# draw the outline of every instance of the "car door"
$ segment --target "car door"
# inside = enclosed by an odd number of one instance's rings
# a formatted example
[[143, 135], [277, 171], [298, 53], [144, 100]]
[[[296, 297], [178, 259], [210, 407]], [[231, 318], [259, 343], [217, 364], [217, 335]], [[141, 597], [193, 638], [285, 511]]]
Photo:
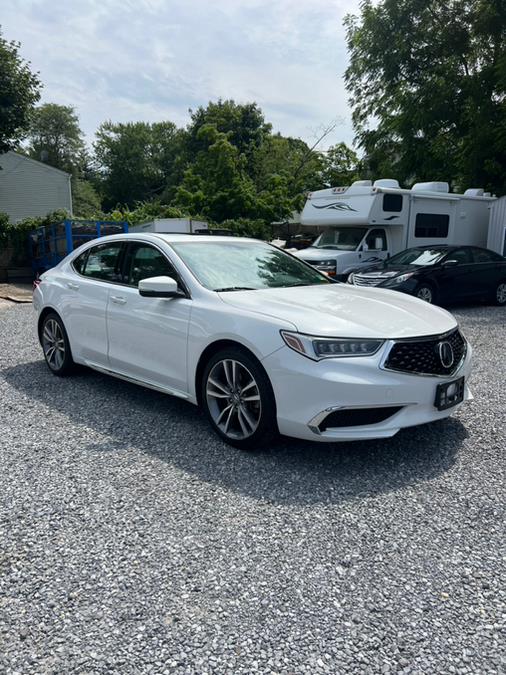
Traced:
[[99, 244], [89, 249], [73, 260], [63, 282], [65, 289], [62, 299], [63, 306], [62, 312], [74, 357], [78, 360], [105, 367], [108, 363], [108, 346], [106, 322], [106, 311], [110, 286], [122, 280], [121, 271], [124, 243], [115, 241]]
[[189, 297], [159, 298], [142, 297], [138, 291], [138, 284], [141, 279], [158, 276], [170, 276], [182, 284], [176, 271], [164, 253], [156, 246], [143, 242], [128, 242], [124, 260], [124, 284], [121, 288], [111, 289], [107, 310], [107, 326], [109, 342], [108, 356], [110, 368], [114, 371], [138, 380], [179, 393], [188, 392], [187, 371], [187, 338], [192, 302]]
[[472, 256], [469, 248], [463, 247], [449, 252], [438, 265], [434, 272], [440, 291], [440, 297], [445, 299], [449, 302], [465, 300], [474, 297], [476, 294]]
[[504, 278], [504, 268], [499, 264], [504, 262], [501, 256], [494, 252], [474, 246], [471, 250], [473, 261], [473, 279], [476, 291], [476, 295], [482, 298], [488, 298], [494, 295], [497, 284]]
[[383, 228], [375, 228], [368, 232], [360, 248], [359, 258], [360, 258], [360, 266], [368, 266], [377, 263], [379, 263], [387, 258], [388, 250], [386, 233]]

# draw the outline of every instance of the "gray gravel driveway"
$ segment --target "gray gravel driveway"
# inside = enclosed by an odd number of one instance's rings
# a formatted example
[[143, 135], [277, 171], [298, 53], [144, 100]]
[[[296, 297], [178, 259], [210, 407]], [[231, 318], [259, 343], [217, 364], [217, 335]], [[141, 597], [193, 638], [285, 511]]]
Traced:
[[32, 331], [33, 312], [28, 305], [0, 309], [0, 672], [8, 674], [77, 673], [307, 674], [330, 673], [506, 673], [505, 651], [506, 585], [505, 474], [506, 310], [487, 306], [454, 310], [475, 349], [474, 402], [447, 421], [403, 431], [391, 440], [323, 446], [284, 439], [261, 454], [245, 454], [226, 446], [212, 434], [200, 412], [184, 402], [88, 371], [70, 379], [57, 379], [47, 370]]

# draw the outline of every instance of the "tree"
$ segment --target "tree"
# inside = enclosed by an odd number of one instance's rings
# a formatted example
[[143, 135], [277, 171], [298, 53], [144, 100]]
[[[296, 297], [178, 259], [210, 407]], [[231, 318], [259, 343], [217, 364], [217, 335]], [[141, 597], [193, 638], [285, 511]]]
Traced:
[[136, 202], [143, 201], [156, 197], [179, 181], [184, 169], [178, 166], [181, 155], [181, 131], [170, 121], [151, 124], [143, 122], [115, 124], [109, 121], [102, 124], [97, 131], [94, 147], [105, 208], [110, 208], [119, 205], [133, 206]]
[[30, 112], [40, 97], [40, 91], [41, 85], [38, 76], [30, 71], [29, 65], [19, 55], [19, 43], [5, 40], [0, 31], [0, 154], [15, 148], [24, 135], [29, 125]]
[[503, 0], [432, 0], [426, 3], [415, 0], [363, 0], [360, 17], [347, 16], [346, 21], [350, 63], [345, 76], [353, 110], [353, 118], [360, 146], [365, 150], [369, 167], [376, 172], [408, 182], [428, 178], [447, 180], [461, 188], [474, 185], [500, 192], [506, 192], [506, 13]]
[[350, 185], [355, 180], [359, 179], [360, 163], [357, 154], [343, 142], [341, 142], [329, 148], [322, 158], [322, 171], [321, 176], [323, 185], [330, 187]]
[[98, 194], [90, 182], [81, 178], [72, 178], [72, 197], [73, 213], [76, 218], [88, 218], [99, 217], [101, 210], [101, 202]]
[[32, 114], [28, 138], [29, 142], [28, 153], [32, 158], [46, 162], [53, 167], [76, 174], [84, 160], [83, 156], [85, 149], [82, 132], [79, 125], [78, 117], [73, 107], [50, 103], [46, 103], [35, 109]]
[[196, 139], [202, 149], [198, 152], [194, 163], [185, 173], [184, 178], [176, 194], [176, 204], [186, 209], [192, 214], [201, 213], [208, 218], [216, 222], [239, 217], [257, 217], [257, 197], [254, 183], [245, 171], [245, 158], [229, 140], [227, 135], [217, 130], [214, 124], [206, 124], [199, 129]]
[[199, 131], [203, 126], [212, 125], [220, 132], [226, 135], [227, 140], [247, 159], [245, 168], [250, 175], [250, 161], [254, 150], [260, 146], [271, 131], [271, 125], [265, 122], [264, 115], [256, 103], [238, 104], [231, 100], [220, 100], [216, 102], [209, 102], [206, 108], [201, 106], [195, 111], [190, 110], [191, 120], [187, 130], [187, 138], [188, 158], [191, 162], [201, 150], [205, 149], [207, 143], [199, 135]]

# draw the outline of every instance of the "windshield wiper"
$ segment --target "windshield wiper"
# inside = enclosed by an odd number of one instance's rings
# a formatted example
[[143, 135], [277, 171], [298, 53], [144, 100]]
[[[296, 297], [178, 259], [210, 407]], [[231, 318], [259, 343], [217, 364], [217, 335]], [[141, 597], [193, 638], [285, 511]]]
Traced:
[[214, 289], [215, 292], [224, 292], [233, 291], [252, 290], [257, 290], [257, 289], [249, 287], [235, 286], [231, 286], [229, 287], [225, 287]]

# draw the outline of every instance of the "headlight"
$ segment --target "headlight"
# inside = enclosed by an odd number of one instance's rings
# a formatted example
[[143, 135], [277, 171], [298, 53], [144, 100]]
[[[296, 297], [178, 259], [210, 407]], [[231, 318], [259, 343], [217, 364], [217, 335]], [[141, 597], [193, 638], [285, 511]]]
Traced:
[[325, 260], [310, 262], [315, 267], [320, 271], [330, 276], [335, 276], [336, 272], [336, 261], [331, 259], [329, 260]]
[[347, 283], [352, 284], [354, 283], [354, 274], [352, 273], [348, 275], [347, 282]]
[[305, 356], [314, 360], [319, 360], [325, 358], [335, 358], [365, 356], [370, 356], [376, 353], [380, 348], [385, 340], [350, 338], [325, 338], [296, 333], [285, 331], [281, 331], [282, 338], [290, 348]]
[[405, 282], [415, 274], [415, 272], [409, 272], [393, 278], [389, 280], [388, 281], [389, 284], [399, 284]]

